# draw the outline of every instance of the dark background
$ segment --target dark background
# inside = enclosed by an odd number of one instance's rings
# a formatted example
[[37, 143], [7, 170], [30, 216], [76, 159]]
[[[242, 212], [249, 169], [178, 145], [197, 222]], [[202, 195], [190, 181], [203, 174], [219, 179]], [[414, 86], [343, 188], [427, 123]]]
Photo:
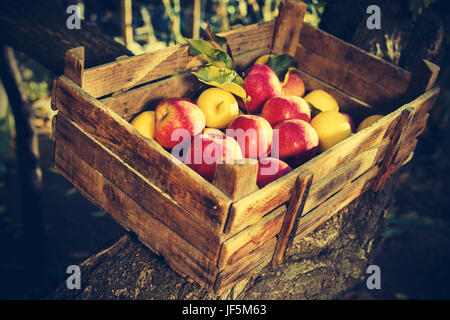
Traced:
[[[389, 216], [384, 246], [375, 262], [381, 269], [382, 290], [370, 290], [362, 283], [338, 298], [348, 299], [450, 299], [450, 279], [448, 275], [450, 263], [450, 220], [449, 211], [450, 155], [449, 68], [450, 20], [446, 0], [362, 1], [330, 0], [326, 1], [308, 1], [308, 21], [316, 24], [319, 20], [322, 29], [411, 71], [417, 59], [428, 58], [442, 67], [438, 81], [442, 91], [431, 113], [426, 130], [421, 137], [412, 161], [400, 169], [396, 192], [396, 204]], [[67, 277], [66, 267], [72, 264], [79, 264], [108, 243], [115, 241], [124, 231], [115, 221], [80, 195], [75, 188], [51, 167], [52, 152], [50, 137], [52, 111], [49, 107], [49, 94], [52, 79], [57, 76], [26, 55], [16, 51], [27, 92], [33, 104], [32, 122], [39, 136], [40, 167], [42, 171], [42, 183], [43, 217], [46, 241], [44, 255], [45, 269], [42, 277], [25, 267], [24, 231], [21, 210], [23, 203], [30, 200], [21, 196], [14, 139], [15, 135], [14, 122], [4, 92], [0, 93], [0, 299], [42, 299]], [[168, 7], [161, 1], [133, 1], [133, 24], [137, 45], [132, 49], [139, 52], [177, 43], [179, 37], [173, 23], [179, 18], [181, 36], [192, 37], [192, 1], [178, 1], [181, 10], [168, 14]], [[247, 15], [240, 14], [241, 1], [226, 0], [227, 14], [221, 11], [220, 1], [202, 1], [202, 20], [210, 22], [216, 33], [229, 25], [254, 23], [273, 18], [278, 1], [247, 1]], [[85, 18], [112, 37], [120, 37], [119, 1], [85, 1], [84, 3]], [[377, 4], [381, 7], [382, 30], [367, 30], [364, 23], [368, 16], [365, 11], [369, 4]], [[146, 22], [145, 11], [150, 15], [153, 34], [138, 31]], [[175, 10], [177, 1], [166, 1]], [[396, 55], [390, 52], [394, 44]], [[376, 43], [382, 44], [377, 51]]]

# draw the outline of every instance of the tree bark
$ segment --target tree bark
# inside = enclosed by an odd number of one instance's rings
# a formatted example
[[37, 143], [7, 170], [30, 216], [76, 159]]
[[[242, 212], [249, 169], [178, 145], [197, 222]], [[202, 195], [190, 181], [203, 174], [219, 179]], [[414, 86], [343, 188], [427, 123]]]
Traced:
[[85, 64], [87, 68], [115, 60], [116, 57], [133, 54], [121, 44], [114, 41], [95, 27], [81, 20], [81, 28], [70, 30], [65, 23], [71, 14], [66, 13], [67, 7], [71, 2], [76, 3], [75, 1], [53, 1], [17, 0], [15, 1], [0, 1], [0, 42], [7, 44], [35, 59], [55, 74], [62, 74], [64, 70], [64, 62], [65, 54], [69, 49], [80, 46], [85, 46], [86, 60]]
[[286, 260], [281, 264], [274, 267], [270, 264], [258, 273], [246, 279], [220, 297], [203, 289], [191, 280], [182, 277], [174, 271], [159, 257], [145, 247], [131, 234], [124, 235], [114, 244], [88, 259], [81, 264], [81, 290], [69, 290], [64, 282], [47, 298], [54, 299], [194, 299], [329, 299], [338, 297], [341, 293], [351, 288], [365, 279], [367, 266], [371, 264], [383, 241], [386, 224], [386, 215], [394, 203], [395, 183], [393, 178], [379, 193], [367, 192], [340, 211], [324, 224], [304, 238], [295, 240], [286, 253]]

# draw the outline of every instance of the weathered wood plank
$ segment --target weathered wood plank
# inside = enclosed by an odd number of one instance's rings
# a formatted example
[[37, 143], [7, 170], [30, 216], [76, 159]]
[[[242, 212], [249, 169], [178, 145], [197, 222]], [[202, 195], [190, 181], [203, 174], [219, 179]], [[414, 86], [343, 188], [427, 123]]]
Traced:
[[[334, 65], [338, 66], [343, 73], [348, 73], [352, 76], [356, 77], [368, 84], [378, 85], [382, 86], [390, 93], [389, 96], [396, 97], [405, 93], [409, 84], [412, 75], [407, 71], [376, 56], [366, 52], [359, 48], [343, 41], [324, 31], [309, 25], [305, 24], [299, 39], [299, 43], [308, 51], [326, 59]], [[371, 101], [358, 97], [362, 100], [371, 104]], [[347, 84], [341, 83], [337, 83], [337, 87]], [[351, 95], [357, 97], [356, 93], [348, 92]], [[327, 82], [327, 79], [319, 77]], [[347, 87], [352, 90], [351, 86]]]
[[183, 208], [218, 232], [222, 231], [227, 217], [231, 200], [222, 192], [211, 184], [201, 178], [193, 171], [181, 162], [177, 162], [171, 155], [155, 142], [145, 138], [129, 123], [110, 110], [97, 100], [84, 92], [81, 88], [63, 75], [58, 80], [58, 87], [56, 97], [56, 105], [60, 111], [90, 134], [100, 143], [124, 160], [129, 165], [178, 203], [183, 205]]
[[168, 264], [183, 275], [187, 274], [193, 279], [207, 289], [212, 289], [217, 272], [216, 262], [209, 259], [189, 243], [151, 215], [104, 177], [57, 140], [55, 151], [55, 168], [65, 177], [84, 195], [104, 210], [108, 212], [123, 226], [128, 230], [133, 230], [144, 244], [165, 258]]
[[295, 235], [295, 231], [297, 227], [298, 219], [302, 215], [305, 203], [308, 196], [312, 180], [313, 173], [306, 171], [303, 175], [299, 175], [297, 178], [293, 188], [285, 217], [279, 234], [277, 243], [272, 260], [272, 264], [275, 265], [279, 264], [283, 259], [289, 242], [292, 238], [291, 235]]
[[159, 102], [164, 99], [177, 97], [194, 98], [202, 88], [207, 86], [198, 81], [193, 74], [188, 72], [162, 80], [128, 91], [123, 92], [113, 96], [99, 100], [114, 112], [124, 119], [129, 120], [135, 115], [147, 109], [154, 109]]
[[389, 145], [386, 151], [379, 170], [378, 176], [373, 186], [373, 190], [376, 192], [380, 190], [383, 187], [388, 176], [389, 175], [390, 167], [392, 163], [396, 157], [405, 136], [413, 118], [415, 108], [409, 107], [402, 111], [398, 121], [395, 129], [391, 137]]
[[282, 0], [279, 7], [279, 12], [275, 22], [272, 38], [272, 50], [274, 54], [287, 54], [294, 56], [296, 51], [297, 41], [292, 39], [299, 39], [303, 25], [303, 20], [306, 10], [306, 4], [302, 2], [295, 2]]
[[[235, 233], [249, 225], [257, 221], [266, 213], [288, 201], [296, 178], [302, 171], [307, 170], [314, 171], [313, 184], [325, 177], [329, 174], [350, 161], [361, 153], [370, 149], [389, 137], [392, 133], [394, 129], [402, 110], [410, 106], [416, 108], [421, 115], [432, 106], [439, 93], [439, 89], [435, 88], [422, 95], [410, 103], [403, 106], [394, 112], [386, 116], [370, 127], [348, 138], [329, 150], [315, 157], [303, 165], [295, 169], [285, 176], [242, 199], [233, 204], [230, 210], [230, 215], [225, 229], [225, 233]], [[411, 127], [415, 126], [414, 120]]]
[[325, 82], [330, 84], [350, 95], [371, 105], [381, 107], [385, 113], [391, 112], [399, 98], [405, 93], [406, 89], [393, 91], [389, 88], [393, 87], [387, 80], [376, 82], [372, 82], [360, 77], [358, 73], [354, 73], [347, 69], [342, 65], [336, 64], [334, 60], [328, 59], [308, 50], [301, 45], [299, 45], [296, 52], [295, 58], [298, 63], [298, 68], [309, 73]]
[[243, 230], [234, 236], [226, 240], [223, 244], [218, 262], [219, 270], [222, 270], [229, 265], [231, 265], [244, 258], [251, 252], [258, 247], [276, 236], [280, 232], [284, 217], [286, 213], [287, 206], [283, 205], [262, 218], [259, 222]]
[[197, 218], [190, 214], [145, 178], [117, 156], [100, 144], [75, 123], [66, 118], [63, 114], [58, 114], [57, 119], [56, 138], [60, 144], [63, 144], [72, 151], [79, 150], [81, 145], [84, 150], [77, 155], [91, 167], [97, 171], [147, 211], [164, 224], [190, 243], [209, 258], [214, 261], [217, 260], [222, 242], [220, 235]]
[[340, 90], [313, 76], [299, 69], [292, 70], [292, 72], [300, 76], [304, 83], [307, 92], [317, 89], [323, 90], [330, 94], [335, 98], [338, 103], [340, 111], [345, 112], [351, 115], [356, 123], [360, 122], [365, 118], [369, 116], [380, 112], [368, 104], [353, 97]]
[[241, 259], [233, 265], [229, 266], [218, 275], [215, 285], [215, 293], [219, 295], [227, 290], [240, 281], [251, 275], [253, 273], [270, 263], [277, 240], [276, 238], [273, 238], [257, 248], [243, 259]]
[[[203, 63], [199, 58], [190, 56], [188, 45], [177, 45], [164, 49], [132, 57], [91, 68], [85, 70], [85, 87], [88, 93], [97, 98], [110, 94], [123, 89], [128, 89], [148, 82], [166, 77], [175, 73], [185, 71], [202, 65]], [[271, 36], [273, 31], [273, 22], [265, 23], [247, 26], [239, 29], [220, 34], [226, 38], [234, 57], [242, 53], [266, 47], [270, 47]]]
[[344, 207], [361, 194], [371, 188], [373, 180], [377, 175], [379, 168], [375, 166], [349, 185], [349, 186], [333, 196], [315, 209], [304, 216], [300, 220], [295, 238], [303, 237], [326, 221], [338, 211]]
[[65, 57], [65, 61], [64, 74], [78, 85], [83, 88], [84, 80], [84, 73], [85, 55], [85, 51], [84, 47], [78, 47], [67, 51]]
[[256, 185], [258, 169], [258, 162], [253, 159], [244, 159], [238, 161], [235, 163], [229, 163], [217, 164], [214, 178], [212, 184], [221, 190], [234, 201], [238, 200], [259, 189], [257, 185]]

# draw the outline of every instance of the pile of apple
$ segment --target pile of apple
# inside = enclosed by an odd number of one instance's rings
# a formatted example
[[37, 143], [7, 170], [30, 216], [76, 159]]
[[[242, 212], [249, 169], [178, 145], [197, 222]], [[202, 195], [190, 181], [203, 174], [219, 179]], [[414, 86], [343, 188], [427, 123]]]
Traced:
[[[209, 182], [213, 180], [217, 163], [232, 162], [245, 158], [255, 159], [259, 165], [258, 169], [257, 184], [260, 188], [288, 173], [294, 168], [304, 163], [320, 152], [327, 150], [355, 132], [355, 125], [350, 115], [339, 112], [339, 105], [332, 96], [323, 90], [313, 90], [305, 96], [305, 88], [302, 80], [297, 73], [288, 72], [282, 84], [276, 74], [268, 65], [255, 63], [248, 71], [244, 81], [244, 88], [249, 99], [245, 104], [228, 91], [217, 87], [212, 87], [203, 91], [195, 102], [185, 98], [172, 98], [161, 101], [153, 111], [144, 111], [131, 122], [141, 134], [148, 138], [153, 139]], [[362, 122], [357, 130], [361, 130], [382, 116]], [[312, 118], [312, 108], [319, 113]]]

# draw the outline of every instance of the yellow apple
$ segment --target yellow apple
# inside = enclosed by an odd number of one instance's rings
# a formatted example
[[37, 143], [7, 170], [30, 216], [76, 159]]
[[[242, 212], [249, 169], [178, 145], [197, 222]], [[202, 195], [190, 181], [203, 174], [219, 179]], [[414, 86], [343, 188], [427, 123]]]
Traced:
[[239, 110], [238, 104], [234, 96], [229, 92], [220, 88], [209, 88], [201, 93], [197, 101], [197, 105], [204, 113], [207, 127], [221, 129], [227, 128], [231, 121], [238, 116]]
[[377, 121], [383, 117], [383, 115], [373, 115], [364, 119], [359, 125], [356, 132], [358, 132], [370, 126]]
[[131, 123], [142, 135], [150, 139], [154, 139], [155, 127], [155, 112], [153, 111], [144, 111], [134, 118]]
[[333, 96], [323, 90], [318, 89], [320, 90], [314, 90], [307, 94], [304, 98], [307, 102], [311, 103], [315, 108], [320, 110], [321, 111], [338, 111], [339, 107], [337, 102]]
[[325, 111], [320, 113], [311, 120], [311, 125], [316, 131], [318, 135], [319, 139], [319, 145], [321, 151], [325, 151], [329, 149], [341, 141], [347, 138], [351, 135], [351, 127], [346, 117], [337, 111]]

